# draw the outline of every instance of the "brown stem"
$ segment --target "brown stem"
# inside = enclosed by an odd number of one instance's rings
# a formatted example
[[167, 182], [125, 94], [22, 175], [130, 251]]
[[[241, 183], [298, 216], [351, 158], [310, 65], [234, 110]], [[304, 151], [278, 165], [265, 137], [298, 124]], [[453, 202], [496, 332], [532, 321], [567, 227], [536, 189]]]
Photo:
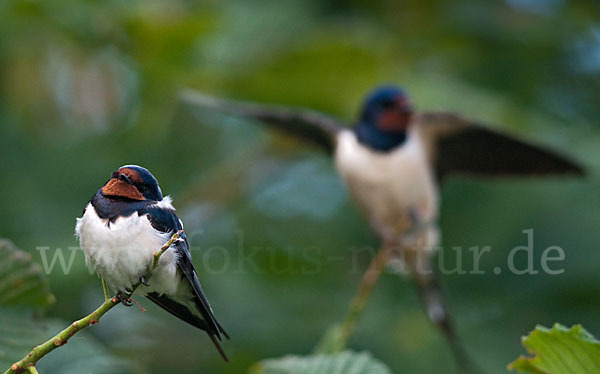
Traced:
[[346, 342], [353, 332], [360, 316], [362, 313], [370, 295], [387, 261], [389, 251], [387, 246], [383, 246], [378, 252], [376, 256], [372, 261], [367, 270], [363, 275], [362, 279], [356, 294], [351, 302], [349, 311], [341, 327], [341, 333], [342, 341]]

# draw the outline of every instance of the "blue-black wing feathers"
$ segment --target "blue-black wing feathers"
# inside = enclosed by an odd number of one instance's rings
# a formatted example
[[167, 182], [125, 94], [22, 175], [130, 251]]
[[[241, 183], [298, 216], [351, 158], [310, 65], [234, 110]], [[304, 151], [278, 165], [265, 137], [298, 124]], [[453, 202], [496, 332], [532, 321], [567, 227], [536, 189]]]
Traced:
[[192, 325], [200, 329], [207, 331], [208, 329], [205, 322], [200, 318], [191, 313], [187, 306], [177, 302], [167, 296], [156, 293], [150, 293], [146, 295], [146, 297], [162, 308], [169, 312], [175, 316]]
[[421, 131], [426, 137], [434, 151], [433, 163], [439, 180], [443, 180], [447, 175], [460, 174], [475, 176], [527, 176], [566, 175], [581, 176], [585, 175], [585, 169], [567, 157], [547, 148], [530, 143], [494, 129], [463, 118], [453, 113], [445, 112], [423, 112], [417, 118]]
[[[201, 286], [191, 259], [188, 240], [184, 232], [180, 236], [180, 240], [173, 244], [173, 249], [177, 251], [177, 263], [182, 275], [187, 281], [194, 295], [193, 300], [202, 318], [190, 311], [187, 306], [165, 295], [160, 295], [153, 293], [146, 296], [152, 301], [167, 311], [188, 323], [207, 332], [218, 350], [227, 362], [227, 358], [218, 342], [221, 338], [221, 334], [229, 338], [226, 332], [217, 321]], [[173, 233], [183, 229], [182, 224], [175, 214], [173, 210], [157, 207], [154, 205], [151, 205], [138, 211], [138, 215], [147, 215], [150, 222], [155, 229], [162, 232]]]
[[337, 133], [347, 126], [339, 120], [327, 115], [313, 110], [301, 108], [290, 108], [282, 106], [260, 104], [256, 103], [221, 99], [190, 90], [185, 90], [181, 96], [186, 102], [197, 107], [215, 110], [227, 114], [256, 120], [265, 125], [273, 127], [294, 136], [319, 146], [329, 154], [333, 153], [336, 145]]

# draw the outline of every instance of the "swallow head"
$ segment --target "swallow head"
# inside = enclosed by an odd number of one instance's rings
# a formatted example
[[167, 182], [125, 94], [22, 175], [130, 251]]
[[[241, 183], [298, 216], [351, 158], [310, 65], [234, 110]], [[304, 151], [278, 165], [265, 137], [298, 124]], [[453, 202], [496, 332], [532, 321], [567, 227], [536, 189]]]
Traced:
[[405, 132], [411, 121], [413, 113], [413, 107], [407, 95], [401, 88], [392, 86], [384, 86], [376, 89], [366, 98], [363, 108], [360, 120], [371, 124], [383, 132]]
[[359, 141], [370, 146], [376, 150], [385, 151], [391, 149], [404, 142], [407, 130], [412, 121], [414, 110], [408, 95], [401, 88], [393, 86], [383, 86], [374, 90], [365, 100], [356, 130]]
[[109, 197], [118, 198], [141, 201], [148, 200], [161, 201], [163, 197], [160, 188], [156, 179], [147, 169], [136, 165], [126, 165], [116, 170], [112, 173], [111, 178], [101, 189], [103, 195]]

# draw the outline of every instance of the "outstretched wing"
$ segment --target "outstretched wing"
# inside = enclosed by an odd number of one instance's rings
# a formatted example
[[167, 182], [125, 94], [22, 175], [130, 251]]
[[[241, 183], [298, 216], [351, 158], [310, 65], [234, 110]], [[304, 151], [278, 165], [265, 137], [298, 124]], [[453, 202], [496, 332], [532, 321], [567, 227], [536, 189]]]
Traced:
[[[192, 262], [187, 237], [182, 232], [181, 239], [173, 244], [173, 248], [177, 251], [177, 264], [183, 276], [188, 283], [193, 293], [193, 301], [200, 316], [189, 309], [189, 306], [166, 295], [159, 295], [155, 293], [151, 293], [147, 295], [149, 299], [170, 313], [186, 322], [207, 332], [223, 358], [227, 361], [227, 358], [219, 343], [221, 339], [221, 334], [229, 338], [227, 334], [217, 321], [201, 286]], [[150, 221], [153, 227], [161, 232], [174, 233], [183, 229], [182, 225], [173, 210], [155, 207], [150, 207], [139, 212], [140, 215], [147, 214]]]
[[459, 174], [493, 176], [561, 175], [585, 175], [584, 169], [573, 161], [551, 150], [527, 142], [462, 118], [452, 113], [444, 112], [427, 112], [419, 114], [416, 118], [416, 124], [428, 147], [430, 159], [440, 180], [451, 174]]
[[319, 146], [331, 154], [334, 150], [337, 133], [347, 125], [331, 117], [316, 111], [302, 108], [291, 108], [280, 106], [268, 105], [246, 102], [220, 99], [190, 90], [184, 90], [181, 95], [183, 100], [193, 105], [217, 110], [227, 114], [249, 118], [256, 120]]

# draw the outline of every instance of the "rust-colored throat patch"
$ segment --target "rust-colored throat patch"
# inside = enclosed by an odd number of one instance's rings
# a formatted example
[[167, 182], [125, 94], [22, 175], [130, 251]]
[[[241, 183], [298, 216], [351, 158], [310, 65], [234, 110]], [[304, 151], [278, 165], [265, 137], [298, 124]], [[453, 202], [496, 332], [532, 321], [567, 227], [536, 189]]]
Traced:
[[107, 196], [114, 196], [126, 198], [134, 200], [142, 201], [146, 199], [143, 195], [135, 186], [123, 181], [116, 178], [111, 178], [102, 188], [102, 193]]

